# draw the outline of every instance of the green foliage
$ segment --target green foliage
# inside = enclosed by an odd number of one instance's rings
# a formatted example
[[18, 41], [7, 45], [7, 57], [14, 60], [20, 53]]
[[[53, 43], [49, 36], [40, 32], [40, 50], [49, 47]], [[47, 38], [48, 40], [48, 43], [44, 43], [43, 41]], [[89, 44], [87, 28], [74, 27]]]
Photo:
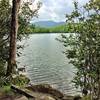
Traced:
[[30, 21], [33, 17], [37, 17], [38, 15], [37, 16], [38, 10], [39, 10], [41, 6], [41, 2], [40, 2], [37, 4], [38, 8], [34, 10], [31, 10], [30, 7], [31, 3], [27, 2], [23, 4], [21, 8], [21, 12], [19, 14], [19, 24], [18, 35], [17, 33], [18, 40], [22, 40], [24, 36], [25, 37], [28, 36], [31, 31], [29, 25], [30, 27]]
[[4, 62], [2, 60], [0, 63], [0, 76], [4, 76], [5, 74]]
[[50, 32], [48, 28], [36, 27], [35, 27], [32, 32], [35, 33], [49, 33]]
[[8, 93], [11, 91], [10, 85], [6, 86], [3, 86], [2, 88], [3, 92], [7, 94]]
[[[8, 78], [5, 77], [6, 69], [6, 65], [5, 67], [7, 60], [8, 62], [9, 54], [9, 38], [11, 30], [11, 7], [12, 7], [9, 2], [9, 0], [0, 0], [0, 83], [1, 81], [0, 86], [5, 85], [7, 85], [9, 82]], [[17, 36], [17, 41], [21, 41], [23, 38], [24, 37], [25, 37], [29, 34], [27, 34], [29, 30], [29, 23], [32, 17], [33, 19], [33, 16], [37, 16], [37, 13], [40, 7], [40, 3], [38, 3], [38, 9], [34, 10], [34, 11], [29, 8], [30, 4], [31, 3], [26, 2], [28, 3], [23, 3], [25, 4], [21, 5], [21, 7], [18, 18], [19, 24], [19, 28]], [[21, 53], [19, 53], [18, 49], [24, 47], [20, 45], [18, 45], [17, 48], [17, 53], [19, 57]]]
[[6, 85], [8, 86], [4, 86], [0, 88], [0, 92], [2, 94], [0, 96], [9, 96], [7, 95], [12, 96], [16, 96], [16, 94], [12, 91], [11, 86], [12, 85]]
[[67, 21], [67, 23], [71, 24], [74, 32], [73, 36], [72, 33], [69, 37], [65, 35], [62, 35], [62, 39], [61, 40], [66, 49], [66, 51], [64, 52], [69, 59], [72, 64], [77, 68], [76, 76], [74, 78], [73, 82], [74, 82], [76, 87], [81, 87], [81, 89], [87, 89], [90, 93], [92, 100], [94, 96], [95, 97], [99, 99], [98, 100], [100, 99], [100, 51], [99, 53], [100, 49], [100, 2], [97, 0], [90, 0], [89, 3], [88, 3], [79, 9], [78, 7], [78, 3], [76, 2], [74, 3], [75, 9], [70, 15], [66, 15]]
[[30, 82], [29, 78], [28, 78], [24, 75], [17, 75], [13, 76], [9, 77], [11, 76], [8, 77], [4, 76], [0, 76], [0, 88], [1, 88], [12, 85], [12, 84], [20, 86], [24, 86], [28, 84]]
[[89, 95], [85, 96], [84, 97], [83, 95], [82, 100], [91, 100], [91, 96]]
[[10, 15], [11, 9], [10, 8], [9, 1], [5, 0], [1, 0], [0, 3], [0, 24], [1, 22], [0, 27], [0, 68], [1, 72], [0, 70], [0, 75], [4, 75], [4, 65], [8, 57], [7, 53], [8, 55], [7, 41], [8, 43], [8, 36], [10, 29], [9, 31], [10, 21]]
[[28, 84], [30, 82], [29, 78], [28, 78], [24, 75], [20, 75], [16, 76], [16, 77], [12, 79], [12, 84], [20, 86], [24, 86]]
[[11, 83], [11, 78], [9, 77], [4, 76], [0, 76], [0, 88], [5, 86], [9, 86]]
[[[9, 0], [0, 0], [0, 24], [1, 22], [0, 27], [0, 65], [6, 64], [4, 63], [8, 60], [9, 46], [9, 39], [10, 31], [11, 31], [10, 29], [11, 25], [10, 27], [11, 23], [11, 6], [9, 2]], [[28, 35], [29, 27], [28, 28], [29, 22], [33, 16], [37, 16], [37, 13], [40, 7], [40, 3], [38, 3], [38, 9], [34, 10], [34, 11], [29, 8], [30, 4], [26, 2], [27, 3], [24, 3], [21, 7], [19, 15], [19, 20], [18, 18], [19, 22], [19, 28], [17, 36], [18, 40], [22, 41], [20, 40], [24, 39], [22, 38]]]
[[66, 33], [67, 32], [66, 29], [67, 29], [66, 26], [68, 25], [65, 24], [63, 25], [61, 25], [49, 28], [50, 32], [53, 33]]

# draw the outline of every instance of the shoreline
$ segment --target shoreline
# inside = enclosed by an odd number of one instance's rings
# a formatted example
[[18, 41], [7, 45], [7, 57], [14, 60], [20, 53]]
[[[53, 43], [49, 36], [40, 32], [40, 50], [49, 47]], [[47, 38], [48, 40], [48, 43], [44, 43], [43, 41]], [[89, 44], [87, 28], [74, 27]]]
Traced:
[[[4, 96], [0, 96], [0, 100], [8, 100], [8, 98], [12, 100], [18, 100], [15, 98], [19, 98], [17, 99], [20, 100], [23, 96], [27, 98], [26, 99], [26, 100], [29, 100], [27, 99], [28, 97], [29, 99], [29, 95], [33, 96], [33, 98], [36, 98], [34, 100], [36, 99], [37, 100], [43, 100], [41, 99], [37, 99], [39, 97], [40, 98], [44, 97], [45, 98], [53, 98], [51, 99], [42, 99], [45, 100], [73, 100], [74, 96], [68, 95], [66, 95], [62, 93], [58, 90], [53, 88], [53, 87], [48, 84], [42, 84], [38, 85], [28, 85], [25, 87], [24, 88], [13, 85], [11, 87], [11, 92], [13, 92], [13, 95], [9, 94], [10, 95], [6, 94]], [[11, 99], [12, 98], [14, 99]]]

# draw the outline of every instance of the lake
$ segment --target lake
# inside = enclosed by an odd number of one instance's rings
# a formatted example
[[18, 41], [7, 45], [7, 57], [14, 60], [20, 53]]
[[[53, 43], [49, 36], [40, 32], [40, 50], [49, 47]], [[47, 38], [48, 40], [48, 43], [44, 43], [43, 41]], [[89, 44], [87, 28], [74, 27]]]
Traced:
[[74, 75], [73, 72], [75, 71], [74, 67], [70, 64], [68, 64], [68, 60], [62, 52], [64, 51], [64, 48], [62, 44], [54, 38], [60, 37], [60, 34], [35, 34], [28, 36], [31, 37], [27, 39], [22, 41], [22, 42], [20, 43], [25, 44], [25, 48], [24, 48], [22, 56], [17, 59], [20, 61], [20, 66], [26, 66], [27, 75], [31, 80], [31, 81], [33, 84], [48, 83], [52, 85], [52, 86], [66, 94], [76, 94], [76, 91], [71, 82], [72, 79]]

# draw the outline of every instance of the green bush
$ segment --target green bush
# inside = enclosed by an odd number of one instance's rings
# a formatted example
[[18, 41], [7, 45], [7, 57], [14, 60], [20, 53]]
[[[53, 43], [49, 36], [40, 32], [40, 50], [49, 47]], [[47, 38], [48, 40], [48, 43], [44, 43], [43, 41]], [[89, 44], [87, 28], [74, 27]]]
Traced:
[[0, 87], [6, 86], [10, 85], [10, 80], [11, 82], [10, 77], [2, 76], [1, 76], [0, 77]]
[[30, 82], [29, 78], [28, 78], [24, 75], [20, 75], [16, 76], [16, 77], [12, 79], [12, 84], [20, 86], [24, 86], [28, 84]]

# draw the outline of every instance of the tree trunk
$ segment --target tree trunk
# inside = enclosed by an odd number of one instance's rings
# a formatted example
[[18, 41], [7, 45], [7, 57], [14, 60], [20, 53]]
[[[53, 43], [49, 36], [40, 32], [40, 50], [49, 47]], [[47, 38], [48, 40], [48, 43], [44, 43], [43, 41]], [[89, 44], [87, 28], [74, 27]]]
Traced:
[[18, 13], [20, 2], [20, 0], [13, 0], [12, 3], [12, 13], [11, 26], [10, 40], [10, 46], [9, 53], [9, 57], [8, 62], [7, 71], [6, 75], [8, 76], [11, 75], [11, 74], [16, 72], [16, 41], [17, 37], [18, 25]]

